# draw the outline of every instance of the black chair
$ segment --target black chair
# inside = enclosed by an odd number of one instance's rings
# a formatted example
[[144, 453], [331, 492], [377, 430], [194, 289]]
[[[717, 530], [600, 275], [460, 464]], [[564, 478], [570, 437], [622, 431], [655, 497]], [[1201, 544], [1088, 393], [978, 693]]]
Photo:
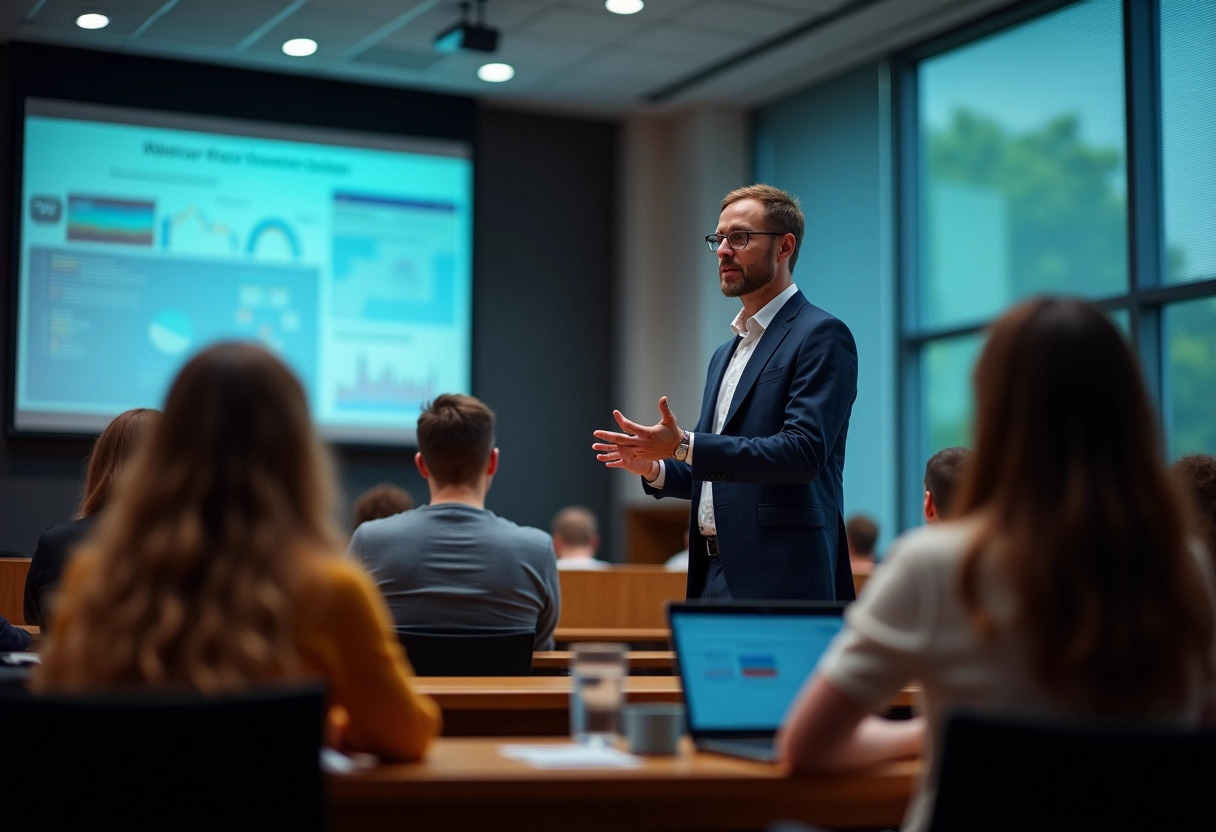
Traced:
[[0, 752], [8, 769], [0, 773], [0, 813], [5, 830], [80, 830], [93, 829], [156, 830], [324, 830], [326, 823], [320, 753], [325, 710], [322, 690], [317, 686], [268, 689], [211, 698], [192, 693], [136, 693], [77, 696], [0, 696]]
[[947, 718], [931, 832], [1012, 832], [1070, 830], [1134, 830], [1180, 832], [1216, 830], [1216, 730], [1141, 726], [1083, 721], [1001, 717], [962, 712]]
[[399, 639], [416, 674], [420, 676], [528, 676], [531, 672], [533, 646], [535, 639], [535, 631], [522, 629], [470, 628], [398, 628]]

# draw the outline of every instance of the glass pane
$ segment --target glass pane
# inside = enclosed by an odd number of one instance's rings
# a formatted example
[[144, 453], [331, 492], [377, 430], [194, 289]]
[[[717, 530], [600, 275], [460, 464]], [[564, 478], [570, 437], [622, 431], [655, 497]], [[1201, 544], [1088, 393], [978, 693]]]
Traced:
[[923, 349], [921, 363], [923, 384], [922, 407], [922, 432], [920, 454], [922, 463], [942, 448], [953, 446], [970, 446], [973, 408], [972, 372], [985, 338], [984, 332], [929, 342]]
[[1216, 2], [1165, 2], [1161, 3], [1162, 123], [1164, 195], [1164, 219], [1167, 254], [1166, 281], [1179, 282], [1216, 278]]
[[1087, 0], [923, 61], [919, 68], [919, 114], [921, 134], [920, 326], [926, 327], [957, 324], [990, 318], [1017, 299], [1048, 290], [1092, 297], [1120, 295], [1127, 291], [1125, 119], [1121, 4], [1116, 0]]
[[1216, 454], [1216, 297], [1166, 306], [1163, 316], [1165, 354], [1163, 363], [1164, 411], [1163, 418], [1171, 459], [1190, 453]]

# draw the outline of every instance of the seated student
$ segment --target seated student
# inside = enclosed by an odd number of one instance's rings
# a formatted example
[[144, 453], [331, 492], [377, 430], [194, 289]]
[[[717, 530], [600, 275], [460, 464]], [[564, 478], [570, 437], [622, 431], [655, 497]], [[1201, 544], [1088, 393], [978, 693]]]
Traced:
[[595, 558], [600, 542], [596, 518], [593, 512], [583, 506], [570, 506], [561, 510], [553, 519], [551, 526], [552, 537], [559, 570], [601, 570], [607, 568], [609, 564]]
[[49, 600], [56, 589], [72, 551], [93, 526], [101, 510], [110, 502], [115, 482], [141, 441], [158, 419], [160, 411], [148, 408], [138, 408], [126, 411], [114, 418], [94, 443], [88, 460], [84, 494], [75, 520], [47, 528], [39, 538], [31, 561], [24, 588], [23, 611], [25, 621], [47, 630], [49, 621]]
[[1192, 498], [1197, 528], [1210, 554], [1216, 564], [1216, 457], [1205, 454], [1193, 454], [1182, 457], [1171, 466], [1171, 472], [1175, 479]]
[[874, 565], [876, 557], [875, 547], [877, 542], [879, 531], [877, 524], [871, 517], [863, 514], [854, 514], [846, 522], [846, 537], [848, 545], [850, 559], [855, 571], [858, 566], [870, 567]]
[[418, 420], [416, 466], [429, 485], [430, 503], [409, 512], [363, 524], [354, 532], [348, 552], [368, 568], [383, 594], [399, 627], [535, 629], [535, 650], [551, 650], [560, 606], [560, 592], [552, 537], [539, 529], [517, 525], [485, 509], [485, 499], [499, 464], [499, 451], [494, 445], [494, 414], [482, 401], [468, 395], [448, 394], [439, 396], [424, 409]]
[[[935, 750], [946, 713], [957, 706], [1000, 712], [1079, 715], [1196, 724], [1212, 703], [1216, 598], [1211, 568], [1187, 532], [1186, 506], [1169, 481], [1157, 443], [1158, 433], [1136, 360], [1121, 335], [1100, 310], [1079, 300], [1041, 299], [1018, 305], [995, 323], [975, 370], [976, 444], [959, 496], [956, 521], [914, 529], [895, 544], [894, 552], [847, 614], [847, 627], [834, 642], [791, 709], [779, 741], [782, 757], [797, 770], [839, 770], [917, 753], [924, 742], [928, 749], [926, 771], [905, 820], [905, 829], [924, 830], [931, 816], [935, 781]], [[925, 720], [893, 722], [870, 715], [914, 679], [924, 690]]]
[[971, 450], [961, 447], [948, 447], [934, 454], [927, 462], [923, 479], [924, 495], [923, 513], [926, 523], [934, 523], [949, 518], [954, 508], [955, 495], [963, 474], [964, 467], [971, 455]]
[[409, 492], [390, 482], [383, 482], [362, 493], [355, 502], [353, 509], [352, 531], [366, 521], [385, 518], [414, 508], [415, 503]]
[[321, 676], [328, 685], [330, 742], [402, 761], [420, 758], [438, 729], [440, 714], [434, 701], [418, 693], [380, 596], [364, 571], [343, 557], [332, 517], [332, 479], [328, 459], [313, 430], [303, 387], [279, 359], [252, 343], [223, 343], [204, 350], [183, 367], [170, 389], [162, 417], [127, 470], [112, 503], [68, 567], [54, 617], [54, 631], [32, 680], [36, 691], [80, 691], [140, 687], [187, 688], [209, 693], [237, 690], [258, 682]]
[[689, 564], [689, 529], [686, 527], [683, 534], [683, 540], [684, 548], [667, 559], [664, 564], [667, 571], [674, 571], [687, 572]]

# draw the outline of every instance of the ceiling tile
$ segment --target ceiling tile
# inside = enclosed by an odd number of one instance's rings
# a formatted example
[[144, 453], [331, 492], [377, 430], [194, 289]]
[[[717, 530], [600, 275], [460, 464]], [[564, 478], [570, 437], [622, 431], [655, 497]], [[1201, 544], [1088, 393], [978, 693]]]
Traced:
[[549, 10], [530, 21], [521, 30], [527, 34], [552, 38], [570, 38], [602, 42], [622, 41], [647, 27], [647, 22], [641, 15], [625, 16], [611, 14], [606, 11], [602, 14], [569, 10], [557, 8]]
[[714, 58], [721, 58], [743, 50], [748, 46], [748, 41], [719, 32], [711, 32], [686, 26], [660, 25], [639, 34], [630, 39], [630, 47], [647, 51], [660, 52], [671, 55], [689, 56], [706, 60]]
[[308, 37], [318, 41], [318, 56], [335, 57], [384, 25], [384, 20], [348, 12], [305, 6], [279, 23], [263, 35], [248, 51], [256, 54], [279, 53], [284, 42], [291, 38]]
[[701, 3], [694, 11], [681, 14], [678, 19], [682, 22], [695, 25], [701, 28], [737, 35], [741, 41], [748, 37], [759, 38], [771, 37], [799, 25], [816, 16], [818, 12], [811, 10], [801, 14], [775, 7], [762, 7], [758, 5], [746, 5], [717, 0]]
[[182, 0], [154, 21], [141, 36], [145, 39], [200, 43], [229, 46], [235, 46], [290, 5], [282, 0], [253, 0], [224, 7], [221, 14], [212, 0]]
[[[109, 35], [129, 35], [134, 32], [153, 14], [165, 4], [165, 0], [131, 0], [127, 2], [102, 5], [88, 0], [68, 0], [64, 2], [48, 2], [41, 6], [27, 25], [34, 29], [50, 29], [65, 27], [78, 32], [85, 32], [75, 25], [76, 17], [85, 13], [104, 11], [110, 19], [110, 24], [104, 29], [95, 31]], [[2, 5], [19, 7], [20, 12], [19, 19], [23, 19], [36, 4], [31, 0], [24, 2], [6, 1]], [[274, 0], [279, 6], [283, 5], [279, 0]]]

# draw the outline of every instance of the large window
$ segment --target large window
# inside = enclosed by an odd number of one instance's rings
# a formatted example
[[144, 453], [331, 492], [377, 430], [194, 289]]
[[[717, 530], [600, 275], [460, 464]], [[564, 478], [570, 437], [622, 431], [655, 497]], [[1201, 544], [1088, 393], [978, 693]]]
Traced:
[[931, 45], [911, 57], [901, 69], [902, 292], [902, 526], [918, 523], [923, 462], [943, 446], [971, 444], [971, 369], [982, 346], [984, 327], [1015, 301], [1044, 292], [1085, 296], [1103, 305], [1136, 345], [1160, 408], [1166, 446], [1172, 456], [1198, 451], [1216, 453], [1216, 55], [1216, 2], [1136, 0], [1084, 0], [1065, 4], [1026, 3], [999, 20]]

